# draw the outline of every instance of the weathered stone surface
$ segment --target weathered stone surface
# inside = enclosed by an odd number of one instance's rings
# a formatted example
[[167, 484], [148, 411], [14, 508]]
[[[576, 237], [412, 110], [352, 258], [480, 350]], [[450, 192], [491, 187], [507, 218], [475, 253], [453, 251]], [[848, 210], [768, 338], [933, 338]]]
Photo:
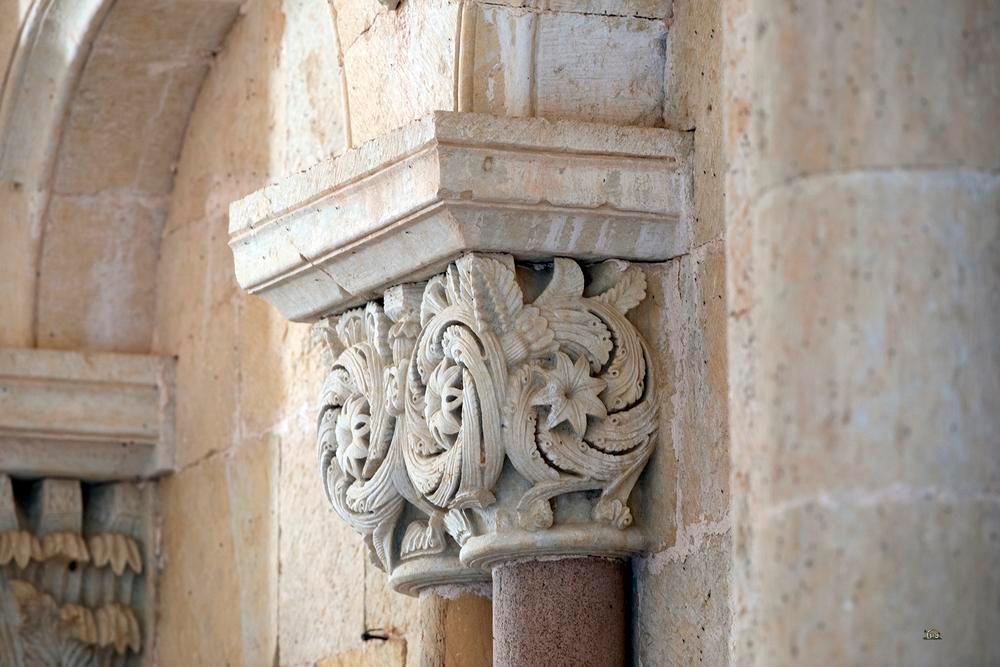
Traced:
[[[431, 276], [460, 254], [472, 250], [507, 252], [521, 259], [562, 256], [596, 259], [609, 256], [649, 260], [670, 258], [685, 251], [690, 206], [689, 139], [680, 133], [658, 130], [438, 112], [387, 136], [257, 192], [232, 205], [230, 225], [238, 279], [244, 289], [267, 299], [291, 320], [311, 320], [377, 298], [386, 287]], [[569, 152], [556, 160], [549, 152], [557, 149]]]
[[[343, 72], [335, 45], [339, 45], [330, 4], [311, 0], [286, 0], [282, 8], [285, 24], [281, 42], [281, 66], [284, 71], [299, 74], [279, 79], [284, 84], [279, 103], [283, 103], [285, 133], [276, 142], [284, 173], [290, 173], [306, 168], [327, 157], [341, 153], [348, 145], [348, 105]], [[377, 8], [377, 3], [356, 3], [350, 3], [359, 6], [370, 5]]]
[[792, 13], [784, 1], [775, 0], [756, 5], [756, 54], [752, 74], [759, 97], [753, 114], [753, 142], [759, 165], [754, 177], [756, 193], [799, 176], [856, 169], [965, 167], [990, 170], [1000, 166], [1000, 89], [994, 84], [1000, 77], [1000, 46], [994, 36], [1000, 27], [1000, 11], [994, 3], [952, 2], [943, 8], [932, 0], [899, 4], [866, 0], [853, 5], [813, 4]]
[[192, 337], [181, 342], [177, 355], [176, 457], [178, 468], [182, 469], [214, 453], [225, 451], [233, 444], [237, 432], [239, 405], [236, 399], [239, 391], [238, 306], [234, 299], [215, 304], [205, 321], [200, 324]]
[[368, 667], [375, 665], [382, 667], [405, 667], [409, 654], [407, 642], [399, 639], [379, 640], [368, 641], [363, 647], [320, 660], [315, 663], [315, 667]]
[[[756, 585], [765, 594], [757, 597], [755, 651], [762, 664], [792, 663], [805, 657], [823, 664], [871, 664], [889, 656], [907, 665], [992, 664], [1000, 660], [1000, 645], [995, 639], [997, 599], [1000, 594], [1000, 512], [994, 499], [949, 494], [890, 492], [870, 494], [858, 493], [807, 501], [797, 505], [769, 510], [757, 529], [751, 557], [758, 563]], [[923, 641], [924, 629], [937, 628], [944, 638], [939, 642]], [[851, 641], [830, 641], [830, 636], [851, 637]]]
[[664, 96], [661, 75], [665, 68], [664, 49], [666, 30], [663, 21], [632, 18], [612, 18], [573, 14], [545, 13], [538, 20], [534, 58], [535, 114], [542, 117], [564, 118], [631, 126], [660, 125]]
[[[41, 10], [28, 13], [18, 49], [10, 67], [0, 120], [0, 175], [5, 185], [25, 193], [11, 213], [18, 216], [6, 230], [17, 248], [25, 248], [36, 261], [15, 263], [25, 273], [11, 283], [13, 315], [19, 318], [7, 343], [25, 341], [51, 347], [71, 348], [84, 344], [93, 349], [135, 352], [149, 351], [155, 280], [142, 274], [154, 264], [177, 154], [190, 110], [207, 68], [211, 51], [219, 46], [237, 11], [237, 1], [141, 2], [94, 0], [83, 2], [57, 0]], [[96, 227], [93, 218], [111, 219], [115, 224]], [[81, 232], [77, 216], [91, 223]], [[74, 234], [77, 244], [66, 243]]]
[[677, 0], [673, 6], [666, 47], [666, 67], [664, 120], [666, 127], [679, 130], [694, 130], [695, 149], [693, 153], [695, 224], [692, 229], [691, 247], [698, 247], [711, 240], [723, 237], [725, 232], [725, 180], [727, 165], [724, 153], [723, 110], [723, 73], [722, 50], [724, 39], [722, 16], [724, 3], [716, 1]]
[[277, 527], [276, 520], [277, 496], [275, 475], [277, 450], [271, 439], [261, 439], [228, 453], [212, 456], [165, 479], [161, 485], [163, 570], [161, 575], [160, 638], [156, 652], [161, 664], [251, 665], [272, 666], [277, 649], [276, 558]]
[[456, 30], [460, 4], [455, 0], [425, 0], [421, 2], [403, 2], [397, 11], [380, 13], [370, 27], [355, 39], [347, 36], [342, 48], [349, 104], [352, 145], [358, 146], [435, 110], [449, 110], [454, 108], [454, 71]]
[[[861, 3], [834, 11], [814, 4], [789, 13], [784, 2], [733, 5], [728, 24], [736, 31], [726, 47], [733, 91], [727, 103], [727, 151], [733, 168], [728, 183], [731, 423], [733, 438], [733, 658], [750, 665], [789, 662], [926, 664], [995, 661], [997, 612], [995, 536], [998, 471], [996, 454], [998, 358], [995, 337], [998, 313], [996, 119], [981, 104], [994, 107], [996, 69], [998, 61], [990, 26], [1000, 19], [996, 6], [958, 1], [939, 13], [922, 6]], [[930, 627], [954, 635], [956, 644], [922, 641]]]
[[154, 476], [172, 468], [174, 456], [174, 362], [168, 358], [148, 356], [35, 350], [0, 349], [0, 470], [14, 474], [33, 476], [65, 476], [80, 479], [114, 479]]
[[729, 535], [701, 534], [698, 541], [685, 551], [675, 548], [653, 556], [634, 561], [633, 572], [635, 576], [632, 593], [633, 653], [637, 667], [655, 667], [674, 664], [696, 664], [721, 665], [732, 664], [729, 651], [730, 606], [729, 585], [731, 546]]
[[[625, 125], [660, 125], [663, 103], [664, 42], [666, 27], [662, 20], [602, 16], [597, 12], [575, 12], [568, 5], [550, 12], [537, 13], [493, 4], [485, 3], [471, 6], [463, 15], [461, 51], [469, 66], [461, 72], [458, 92], [460, 109], [510, 116], [537, 116], [555, 119], [569, 119]], [[461, 107], [464, 102], [472, 105], [467, 109]]]
[[163, 228], [165, 199], [122, 192], [108, 192], [93, 196], [54, 196], [49, 202], [45, 242], [40, 254], [35, 332], [39, 346], [60, 349], [77, 349], [85, 347], [96, 350], [138, 353], [148, 351], [152, 333], [155, 281], [151, 274], [155, 272], [159, 238]]
[[[904, 172], [880, 174], [858, 173], [817, 177], [772, 191], [755, 206], [755, 260], [771, 270], [754, 285], [753, 298], [762, 308], [759, 322], [757, 398], [770, 408], [756, 425], [753, 442], [767, 445], [757, 451], [759, 494], [752, 497], [764, 507], [845, 492], [877, 492], [895, 484], [914, 489], [946, 489], [967, 494], [1000, 490], [1000, 460], [996, 450], [1000, 419], [994, 400], [1000, 393], [1000, 352], [993, 333], [1000, 329], [1000, 226], [1000, 178], [991, 174]], [[844, 474], [833, 474], [828, 463], [833, 452]]]

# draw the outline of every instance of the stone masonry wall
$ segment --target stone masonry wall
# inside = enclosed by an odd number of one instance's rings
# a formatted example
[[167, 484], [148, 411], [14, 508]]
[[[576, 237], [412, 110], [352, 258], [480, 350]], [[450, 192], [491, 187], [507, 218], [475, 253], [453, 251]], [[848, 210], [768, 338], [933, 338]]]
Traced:
[[[227, 237], [227, 204], [242, 195], [434, 109], [472, 110], [663, 126], [697, 131], [696, 220], [691, 253], [648, 269], [651, 298], [635, 321], [663, 353], [658, 371], [664, 403], [661, 447], [647, 473], [650, 491], [636, 500], [655, 537], [656, 554], [635, 564], [636, 663], [650, 665], [700, 657], [719, 665], [727, 660], [729, 539], [724, 276], [719, 100], [719, 9], [716, 2], [591, 2], [592, 8], [541, 12], [536, 18], [518, 3], [403, 2], [397, 13], [388, 12], [374, 0], [249, 0], [213, 64], [188, 126], [160, 251], [154, 353], [177, 354], [177, 473], [162, 482], [162, 586], [158, 653], [161, 664], [312, 666], [375, 659], [416, 666], [428, 631], [418, 601], [389, 591], [384, 575], [365, 561], [361, 541], [328, 508], [316, 473], [313, 410], [322, 377], [322, 354], [307, 325], [287, 323], [264, 302], [245, 296], [236, 288]], [[542, 36], [544, 83], [528, 93], [501, 44], [533, 17]], [[462, 10], [478, 11], [475, 81], [494, 81], [473, 90], [456, 88], [455, 30]], [[566, 71], [567, 53], [544, 48], [546, 28], [592, 39], [595, 33], [609, 46], [585, 57], [586, 71]], [[364, 630], [379, 628], [402, 640], [377, 648], [360, 640]], [[633, 106], [622, 105], [622, 95], [631, 90]]]

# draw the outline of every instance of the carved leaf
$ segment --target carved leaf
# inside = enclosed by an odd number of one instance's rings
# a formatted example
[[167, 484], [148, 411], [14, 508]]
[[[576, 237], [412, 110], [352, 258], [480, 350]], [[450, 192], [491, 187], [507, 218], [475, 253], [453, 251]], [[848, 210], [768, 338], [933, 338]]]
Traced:
[[629, 266], [616, 284], [603, 293], [596, 297], [598, 301], [610, 306], [623, 315], [638, 305], [645, 298], [646, 290], [646, 280], [644, 272], [638, 266]]
[[445, 549], [445, 543], [441, 531], [433, 527], [428, 522], [420, 521], [414, 521], [408, 525], [402, 541], [401, 556], [405, 559], [410, 557], [440, 553]]
[[501, 262], [494, 259], [470, 254], [460, 259], [456, 264], [462, 280], [472, 298], [472, 304], [478, 331], [483, 332], [487, 331], [497, 336], [501, 336], [512, 329], [523, 303], [521, 291], [511, 270]]
[[578, 264], [573, 260], [565, 258], [555, 258], [553, 264], [553, 273], [550, 281], [540, 296], [533, 302], [537, 305], [549, 305], [563, 301], [579, 301], [584, 292], [584, 276]]
[[443, 275], [439, 275], [430, 279], [426, 285], [421, 303], [420, 320], [421, 327], [426, 327], [427, 323], [435, 316], [445, 309], [448, 305], [448, 299], [445, 279]]
[[367, 339], [385, 362], [392, 362], [392, 351], [389, 339], [389, 331], [392, 324], [384, 312], [381, 306], [373, 302], [367, 305], [365, 309], [365, 330]]
[[366, 339], [366, 335], [364, 323], [364, 309], [358, 308], [342, 314], [338, 321], [336, 327], [337, 332], [343, 346], [348, 348], [361, 342]]

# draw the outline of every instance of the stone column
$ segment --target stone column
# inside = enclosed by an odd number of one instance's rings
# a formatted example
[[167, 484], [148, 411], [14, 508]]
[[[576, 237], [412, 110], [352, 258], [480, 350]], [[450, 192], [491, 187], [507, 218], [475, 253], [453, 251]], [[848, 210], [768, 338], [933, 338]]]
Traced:
[[626, 594], [626, 564], [618, 559], [574, 558], [551, 561], [528, 561], [504, 564], [493, 569], [494, 667], [578, 667], [582, 665], [615, 666], [625, 665], [627, 634]]
[[[749, 141], [733, 144], [734, 170], [730, 216], [731, 401], [736, 511], [734, 655], [737, 664], [997, 664], [1000, 660], [1000, 392], [1000, 151], [1000, 56], [997, 38], [1000, 4], [968, 0], [903, 2], [805, 3], [754, 1], [752, 19], [729, 22], [743, 32], [727, 36], [736, 54], [748, 44], [753, 53], [745, 78], [735, 57], [733, 83], [751, 82], [730, 111], [731, 138], [738, 137], [749, 109]], [[924, 641], [924, 631], [939, 630], [942, 641]]]

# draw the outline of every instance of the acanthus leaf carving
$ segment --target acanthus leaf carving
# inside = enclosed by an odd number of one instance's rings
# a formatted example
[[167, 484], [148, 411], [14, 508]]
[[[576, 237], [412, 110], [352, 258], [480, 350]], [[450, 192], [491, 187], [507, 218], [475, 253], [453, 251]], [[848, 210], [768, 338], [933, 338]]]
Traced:
[[[633, 522], [627, 500], [657, 441], [657, 406], [647, 347], [625, 315], [645, 298], [645, 276], [640, 268], [619, 261], [596, 265], [590, 286], [576, 260], [555, 258], [547, 285], [527, 303], [510, 257], [467, 254], [424, 284], [395, 287], [386, 294], [384, 307], [374, 302], [321, 324], [323, 332], [338, 332], [329, 349], [335, 358], [323, 388], [319, 433], [321, 463], [328, 496], [338, 513], [366, 538], [376, 563], [390, 572], [396, 562], [446, 552], [449, 537], [457, 547], [490, 530], [506, 531], [510, 524], [499, 515], [515, 517], [519, 530], [536, 531], [552, 528], [556, 521], [550, 501], [559, 495], [599, 491], [590, 519], [623, 530]], [[409, 525], [397, 536], [396, 523], [405, 513]], [[499, 485], [503, 475], [522, 478], [523, 482]], [[498, 503], [509, 508], [495, 514]]]

